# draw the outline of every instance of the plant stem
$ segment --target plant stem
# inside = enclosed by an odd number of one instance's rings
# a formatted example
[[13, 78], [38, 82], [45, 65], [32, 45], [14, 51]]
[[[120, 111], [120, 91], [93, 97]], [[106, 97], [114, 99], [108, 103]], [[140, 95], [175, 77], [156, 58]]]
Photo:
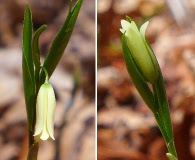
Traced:
[[29, 142], [29, 149], [34, 143], [34, 137], [33, 136], [34, 132], [30, 130], [28, 130], [28, 134]]
[[174, 141], [170, 141], [172, 142], [167, 143], [167, 147], [169, 152], [170, 153], [177, 158], [177, 154], [176, 149], [174, 143]]
[[162, 134], [167, 146], [168, 152], [172, 154], [173, 156], [177, 158], [177, 154], [176, 149], [174, 144], [174, 140], [173, 137], [171, 141], [166, 132], [165, 126], [164, 126], [162, 121], [158, 113], [154, 113], [154, 116], [158, 124], [159, 128], [160, 129]]

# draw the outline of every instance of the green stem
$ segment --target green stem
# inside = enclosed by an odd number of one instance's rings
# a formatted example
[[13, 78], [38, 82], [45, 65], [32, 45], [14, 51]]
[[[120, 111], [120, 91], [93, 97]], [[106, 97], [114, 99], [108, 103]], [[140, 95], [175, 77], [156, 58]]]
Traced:
[[27, 160], [37, 160], [38, 151], [39, 147], [39, 143], [35, 142], [29, 149], [28, 156], [27, 155]]
[[154, 113], [154, 116], [158, 124], [159, 128], [160, 129], [162, 134], [167, 146], [168, 152], [172, 154], [173, 156], [177, 158], [177, 154], [176, 149], [175, 147], [173, 137], [172, 140], [169, 138], [166, 132], [165, 128], [159, 115], [160, 114]]
[[49, 77], [48, 74], [47, 69], [46, 71], [45, 67], [42, 66], [43, 71], [44, 69], [45, 75], [45, 82], [47, 83], [49, 78], [47, 77]]
[[33, 137], [34, 131], [28, 130], [28, 134], [29, 142], [29, 149], [34, 143], [34, 135]]
[[172, 142], [167, 143], [167, 147], [169, 152], [170, 153], [175, 157], [178, 159], [177, 156], [176, 147], [175, 149], [174, 141], [170, 141]]

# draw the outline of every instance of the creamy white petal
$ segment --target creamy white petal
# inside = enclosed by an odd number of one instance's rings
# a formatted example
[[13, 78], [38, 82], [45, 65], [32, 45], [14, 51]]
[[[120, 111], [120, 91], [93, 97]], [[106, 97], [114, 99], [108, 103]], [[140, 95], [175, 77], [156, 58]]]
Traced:
[[130, 22], [129, 22], [125, 20], [121, 20], [121, 25], [123, 30], [128, 30], [126, 29], [130, 28], [131, 25]]
[[118, 29], [123, 33], [125, 32], [125, 30], [121, 28], [122, 29]]
[[46, 92], [45, 91], [44, 100], [44, 107], [43, 105], [44, 111], [44, 123], [43, 130], [40, 137], [42, 140], [47, 140], [49, 138], [49, 134], [47, 128], [47, 119], [48, 105], [48, 93], [47, 88], [48, 84], [46, 83], [44, 84], [43, 84], [45, 88], [44, 88]]
[[145, 34], [147, 27], [149, 23], [149, 21], [145, 22], [140, 28], [140, 32], [143, 38], [145, 39]]
[[44, 123], [45, 116], [44, 111], [45, 100], [46, 96], [45, 96], [47, 92], [45, 89], [45, 87], [43, 84], [40, 88], [39, 92], [38, 93], [36, 105], [36, 118], [35, 131], [34, 136], [37, 136], [38, 135], [43, 131]]
[[55, 140], [54, 135], [54, 116], [56, 105], [56, 101], [54, 91], [51, 85], [49, 83], [50, 87], [49, 85], [47, 89], [48, 93], [48, 105], [47, 120], [47, 130], [50, 136], [53, 140]]
[[48, 134], [46, 123], [44, 125], [43, 132], [41, 134], [40, 139], [45, 140], [47, 140], [49, 137], [49, 132]]

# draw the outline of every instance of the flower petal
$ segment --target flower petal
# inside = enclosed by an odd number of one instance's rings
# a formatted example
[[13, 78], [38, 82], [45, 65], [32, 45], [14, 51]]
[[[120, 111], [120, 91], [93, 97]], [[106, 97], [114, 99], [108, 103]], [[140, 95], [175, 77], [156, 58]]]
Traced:
[[40, 88], [39, 92], [38, 93], [36, 107], [36, 120], [35, 131], [34, 136], [37, 136], [38, 135], [43, 131], [44, 123], [45, 116], [44, 111], [44, 107], [43, 107], [45, 104], [45, 94], [47, 94], [44, 86], [43, 84]]
[[44, 108], [44, 118], [43, 122], [44, 122], [43, 130], [40, 137], [42, 140], [47, 140], [49, 138], [49, 134], [47, 128], [47, 119], [48, 105], [48, 94], [47, 87], [48, 83], [45, 83], [43, 84], [45, 92], [44, 97], [44, 105], [41, 107]]
[[145, 22], [140, 28], [140, 31], [141, 35], [144, 39], [145, 41], [145, 34], [147, 27], [149, 23], [149, 21]]
[[43, 133], [42, 131], [40, 139], [41, 138], [43, 140], [47, 140], [49, 137], [48, 130], [47, 132], [46, 122], [43, 129]]
[[120, 29], [119, 30], [123, 33], [129, 29], [131, 24], [127, 21], [125, 20], [121, 20], [121, 24], [122, 28]]
[[49, 83], [47, 88], [48, 96], [48, 105], [47, 120], [47, 130], [50, 137], [54, 140], [55, 140], [54, 135], [54, 116], [56, 105], [55, 95], [54, 92], [53, 88]]

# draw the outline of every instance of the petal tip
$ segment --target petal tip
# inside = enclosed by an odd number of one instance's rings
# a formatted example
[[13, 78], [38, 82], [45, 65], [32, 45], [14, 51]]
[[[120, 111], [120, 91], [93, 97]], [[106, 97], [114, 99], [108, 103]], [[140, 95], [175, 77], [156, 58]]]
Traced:
[[140, 32], [143, 37], [145, 37], [145, 33], [149, 23], [149, 21], [146, 21], [140, 28]]

